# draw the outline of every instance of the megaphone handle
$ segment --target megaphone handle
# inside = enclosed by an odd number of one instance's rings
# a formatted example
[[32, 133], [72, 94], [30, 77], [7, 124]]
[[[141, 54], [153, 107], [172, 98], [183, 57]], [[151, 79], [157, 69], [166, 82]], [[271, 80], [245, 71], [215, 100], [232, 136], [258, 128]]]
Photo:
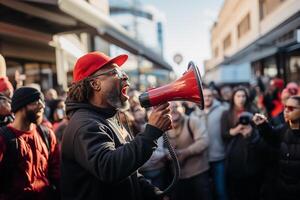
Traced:
[[164, 143], [167, 147], [169, 152], [172, 159], [172, 163], [174, 172], [174, 176], [170, 185], [159, 195], [164, 196], [170, 193], [174, 188], [179, 179], [180, 169], [179, 161], [178, 160], [174, 149], [170, 143], [168, 137], [166, 133], [163, 134], [163, 139]]
[[[170, 193], [174, 188], [179, 179], [180, 169], [180, 167], [179, 162], [174, 149], [171, 144], [170, 145], [169, 139], [166, 133], [163, 134], [163, 139], [164, 143], [167, 147], [169, 152], [172, 159], [172, 163], [174, 172], [174, 176], [171, 183], [170, 184], [166, 189], [159, 194], [159, 196], [164, 196]], [[129, 129], [129, 133], [132, 138], [133, 138], [133, 136], [131, 128], [130, 128], [127, 116], [125, 114], [126, 123]], [[118, 120], [120, 120], [120, 117], [118, 112]]]

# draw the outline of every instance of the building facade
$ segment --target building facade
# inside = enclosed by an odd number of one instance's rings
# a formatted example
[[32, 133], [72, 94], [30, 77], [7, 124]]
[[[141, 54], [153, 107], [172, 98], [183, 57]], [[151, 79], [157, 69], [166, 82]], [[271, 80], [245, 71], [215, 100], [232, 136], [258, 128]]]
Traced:
[[25, 85], [33, 83], [38, 83], [43, 91], [52, 88], [65, 90], [71, 82], [73, 69], [74, 64], [77, 58], [87, 52], [98, 50], [113, 56], [116, 56], [110, 52], [110, 46], [115, 45], [136, 55], [141, 52], [140, 56], [155, 64], [161, 68], [172, 70], [172, 67], [158, 54], [153, 52], [146, 46], [137, 41], [120, 25], [109, 17], [109, 4], [108, 0], [5, 0], [0, 0], [0, 54], [5, 58], [6, 62], [5, 73], [14, 85], [16, 79], [23, 78]]
[[300, 79], [300, 46], [299, 42], [300, 12], [300, 1], [294, 0], [225, 0], [223, 6], [220, 11], [217, 20], [211, 29], [211, 50], [212, 58], [205, 61], [205, 77], [206, 81], [214, 81], [221, 84], [226, 83], [248, 82], [255, 77], [264, 75], [271, 77], [278, 77], [282, 78], [286, 81], [294, 81], [298, 82]]

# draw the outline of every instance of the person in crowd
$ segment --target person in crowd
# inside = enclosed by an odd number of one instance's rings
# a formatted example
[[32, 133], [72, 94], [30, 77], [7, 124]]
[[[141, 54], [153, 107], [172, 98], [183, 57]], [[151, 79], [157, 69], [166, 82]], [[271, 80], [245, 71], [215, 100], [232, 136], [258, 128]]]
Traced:
[[[166, 164], [167, 158], [167, 153], [164, 148], [163, 139], [161, 136], [157, 141], [157, 147], [148, 161], [141, 167], [140, 166], [139, 172], [153, 185], [161, 189], [165, 189], [167, 182]], [[141, 107], [139, 103], [138, 96], [138, 91], [131, 91], [129, 95], [130, 109], [120, 112], [120, 120], [125, 127], [131, 134], [134, 137], [145, 130], [147, 119], [147, 114], [145, 109]]]
[[128, 77], [124, 71], [119, 68], [127, 61], [128, 55], [122, 55], [112, 58], [100, 52], [92, 52], [84, 55], [78, 59], [75, 65], [73, 73], [73, 82], [69, 89], [66, 105], [67, 114], [70, 119], [63, 136], [62, 145], [62, 200], [114, 199], [166, 199], [167, 197], [162, 196], [160, 190], [149, 183], [138, 171], [138, 170], [151, 156], [157, 145], [157, 140], [163, 133], [171, 128], [172, 119], [171, 121], [169, 103], [162, 104], [154, 108], [144, 132], [140, 133], [134, 138], [128, 133], [118, 119], [118, 110], [127, 110], [128, 106], [128, 90], [129, 86]]
[[14, 90], [14, 89], [11, 83], [8, 78], [9, 77], [4, 76], [2, 77], [0, 77], [0, 93], [1, 93], [7, 97], [10, 98], [12, 97]]
[[225, 179], [225, 145], [221, 135], [221, 119], [223, 112], [228, 108], [224, 106], [218, 101], [214, 98], [212, 90], [207, 87], [203, 87], [204, 106], [204, 110], [198, 109], [190, 115], [196, 117], [203, 122], [202, 123], [207, 125], [208, 139], [209, 137], [208, 154], [209, 158], [210, 172], [213, 188], [215, 196], [215, 199], [222, 200], [227, 200], [227, 195]]
[[141, 106], [139, 102], [139, 95], [142, 94], [138, 91], [136, 90], [131, 90], [128, 95], [129, 96], [129, 100], [130, 106], [131, 111], [133, 111], [133, 108], [134, 110], [136, 106], [140, 107]]
[[44, 108], [44, 103], [42, 94], [36, 89], [28, 87], [21, 87], [15, 91], [12, 98], [11, 109], [15, 116], [15, 120], [10, 124], [0, 128], [0, 200], [7, 200], [15, 199], [22, 200], [38, 200], [45, 199], [54, 200], [59, 199], [60, 159], [58, 147], [54, 133], [50, 130], [40, 125], [42, 121]]
[[145, 109], [140, 106], [134, 106], [136, 107], [132, 108], [132, 112], [134, 119], [134, 120], [133, 124], [137, 133], [140, 132], [142, 132], [145, 128], [146, 123], [147, 119], [147, 113]]
[[268, 82], [267, 77], [265, 77], [259, 76], [254, 79], [250, 85], [250, 101], [257, 107], [258, 111], [258, 112], [262, 113], [267, 114], [267, 112], [266, 108], [264, 104], [264, 98], [266, 89], [266, 85], [265, 82]]
[[4, 94], [0, 93], [0, 127], [7, 125], [13, 121], [14, 119], [14, 117], [12, 113], [11, 112], [11, 100], [7, 97]]
[[213, 92], [214, 98], [221, 102], [222, 102], [222, 99], [219, 86], [213, 81], [211, 81], [208, 85], [208, 86]]
[[196, 108], [195, 103], [186, 101], [184, 102], [182, 102], [182, 106], [184, 107], [185, 113], [185, 114], [189, 116]]
[[56, 136], [59, 143], [61, 143], [64, 130], [66, 127], [68, 123], [68, 120], [66, 115], [65, 106], [65, 102], [63, 99], [59, 98], [58, 98], [50, 101], [48, 105], [49, 105], [50, 114], [49, 117], [49, 121], [52, 125], [52, 128], [55, 133]]
[[58, 97], [57, 91], [55, 89], [51, 88], [49, 89], [44, 93], [45, 95], [45, 116], [50, 122], [51, 120], [51, 115], [53, 111], [51, 111], [51, 106], [52, 102], [56, 100]]
[[141, 174], [155, 186], [162, 190], [163, 189], [165, 189], [168, 183], [168, 179], [167, 166], [167, 159], [168, 153], [166, 149], [164, 147], [163, 137], [159, 137], [161, 138], [158, 138], [157, 143], [158, 146], [150, 158], [140, 169]]
[[208, 154], [208, 139], [207, 130], [204, 122], [199, 120], [194, 117], [189, 117], [185, 115], [184, 109], [181, 102], [171, 102], [171, 113], [173, 121], [173, 129], [168, 131], [167, 133], [169, 137], [171, 145], [173, 146], [176, 152], [181, 169], [179, 180], [175, 189], [172, 199], [177, 200], [181, 200], [185, 199], [194, 200], [199, 199], [206, 200], [211, 199], [211, 193], [209, 183], [209, 176], [208, 169], [209, 171]]
[[144, 108], [143, 109], [140, 105], [138, 106], [133, 106], [135, 107], [124, 111], [119, 112], [120, 120], [128, 131], [135, 137], [137, 134], [143, 131], [144, 131], [146, 124], [146, 112]]
[[[290, 83], [288, 83], [285, 89], [284, 88], [281, 94], [281, 101], [284, 106], [287, 100], [290, 96], [297, 95], [298, 91], [298, 85], [296, 83], [292, 82]], [[277, 116], [273, 117], [270, 123], [274, 126], [279, 126], [284, 123], [285, 123], [284, 118], [284, 108]]]
[[48, 103], [50, 110], [49, 121], [53, 124], [53, 128], [55, 129], [57, 124], [62, 121], [65, 117], [65, 101], [63, 99], [57, 98], [59, 99], [52, 100]]
[[260, 188], [262, 183], [261, 176], [263, 172], [263, 164], [262, 162], [264, 158], [262, 155], [264, 145], [262, 143], [256, 130], [251, 123], [252, 113], [255, 113], [255, 108], [254, 110], [249, 101], [248, 90], [244, 87], [241, 86], [234, 89], [229, 109], [223, 112], [221, 119], [221, 127], [222, 135], [226, 145], [226, 173], [229, 199], [234, 200], [248, 200], [259, 199]]
[[283, 105], [281, 101], [281, 93], [284, 88], [284, 82], [282, 79], [278, 78], [274, 78], [270, 80], [268, 89], [267, 90], [265, 93], [263, 102], [267, 112], [269, 118], [270, 117], [274, 117], [278, 115], [283, 109]]
[[221, 87], [220, 91], [221, 97], [222, 102], [220, 102], [226, 106], [230, 106], [229, 105], [232, 95], [232, 88], [228, 85], [223, 85], [225, 86]]
[[254, 123], [258, 126], [259, 132], [263, 139], [276, 150], [276, 155], [277, 160], [273, 163], [273, 167], [272, 174], [273, 179], [269, 187], [269, 195], [264, 199], [269, 200], [296, 200], [300, 199], [300, 170], [299, 172], [300, 164], [300, 96], [290, 96], [285, 103], [284, 113], [285, 123], [279, 126], [273, 128], [264, 115], [260, 114], [255, 114], [253, 118]]
[[50, 101], [54, 100], [58, 98], [58, 95], [56, 90], [52, 88], [51, 88], [47, 90], [45, 94], [45, 101]]

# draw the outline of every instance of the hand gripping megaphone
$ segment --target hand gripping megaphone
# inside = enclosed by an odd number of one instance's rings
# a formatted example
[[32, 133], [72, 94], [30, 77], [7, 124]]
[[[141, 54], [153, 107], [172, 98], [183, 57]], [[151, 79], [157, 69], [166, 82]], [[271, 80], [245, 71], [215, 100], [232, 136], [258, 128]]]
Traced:
[[[193, 62], [189, 62], [188, 66], [188, 70], [184, 73], [182, 77], [171, 83], [148, 91], [143, 93], [139, 97], [140, 105], [145, 108], [158, 105], [164, 103], [168, 101], [190, 101], [198, 104], [200, 109], [204, 109], [204, 100], [202, 90], [202, 82], [200, 72], [197, 66]], [[168, 140], [167, 134], [163, 134], [164, 143], [167, 145], [168, 149], [173, 161], [174, 171], [174, 176], [171, 184], [159, 195], [163, 196], [170, 193], [174, 188], [176, 183], [179, 179], [180, 169], [179, 163], [173, 148]]]
[[184, 73], [182, 77], [173, 82], [168, 84], [148, 91], [143, 93], [139, 97], [140, 105], [145, 108], [158, 105], [168, 101], [190, 101], [198, 104], [199, 108], [202, 109], [204, 108], [204, 104], [202, 90], [202, 82], [200, 72], [197, 66], [193, 62], [189, 62], [188, 66], [188, 70]]

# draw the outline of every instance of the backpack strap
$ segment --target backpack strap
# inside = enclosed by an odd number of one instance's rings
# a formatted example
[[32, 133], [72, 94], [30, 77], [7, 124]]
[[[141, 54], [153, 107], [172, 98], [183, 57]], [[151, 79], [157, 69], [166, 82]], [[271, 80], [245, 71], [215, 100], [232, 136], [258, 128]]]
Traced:
[[42, 125], [38, 125], [37, 128], [37, 129], [43, 140], [46, 145], [47, 148], [49, 153], [50, 153], [50, 134], [48, 128]]
[[191, 138], [194, 140], [194, 137], [193, 132], [190, 125], [190, 117], [188, 117], [187, 124], [188, 131]]
[[[6, 144], [7, 144], [12, 141], [16, 141], [16, 137], [14, 133], [6, 126], [2, 126], [4, 127], [0, 127], [0, 133], [3, 137]], [[18, 144], [16, 142], [15, 146], [17, 150], [18, 148]]]
[[16, 136], [15, 135], [7, 126], [3, 126], [5, 127], [0, 127], [0, 134], [3, 138], [6, 145], [6, 150], [1, 164], [0, 175], [0, 193], [7, 191], [10, 189], [12, 183], [11, 182], [15, 171], [11, 169], [15, 168], [19, 158], [18, 150], [19, 148]]

